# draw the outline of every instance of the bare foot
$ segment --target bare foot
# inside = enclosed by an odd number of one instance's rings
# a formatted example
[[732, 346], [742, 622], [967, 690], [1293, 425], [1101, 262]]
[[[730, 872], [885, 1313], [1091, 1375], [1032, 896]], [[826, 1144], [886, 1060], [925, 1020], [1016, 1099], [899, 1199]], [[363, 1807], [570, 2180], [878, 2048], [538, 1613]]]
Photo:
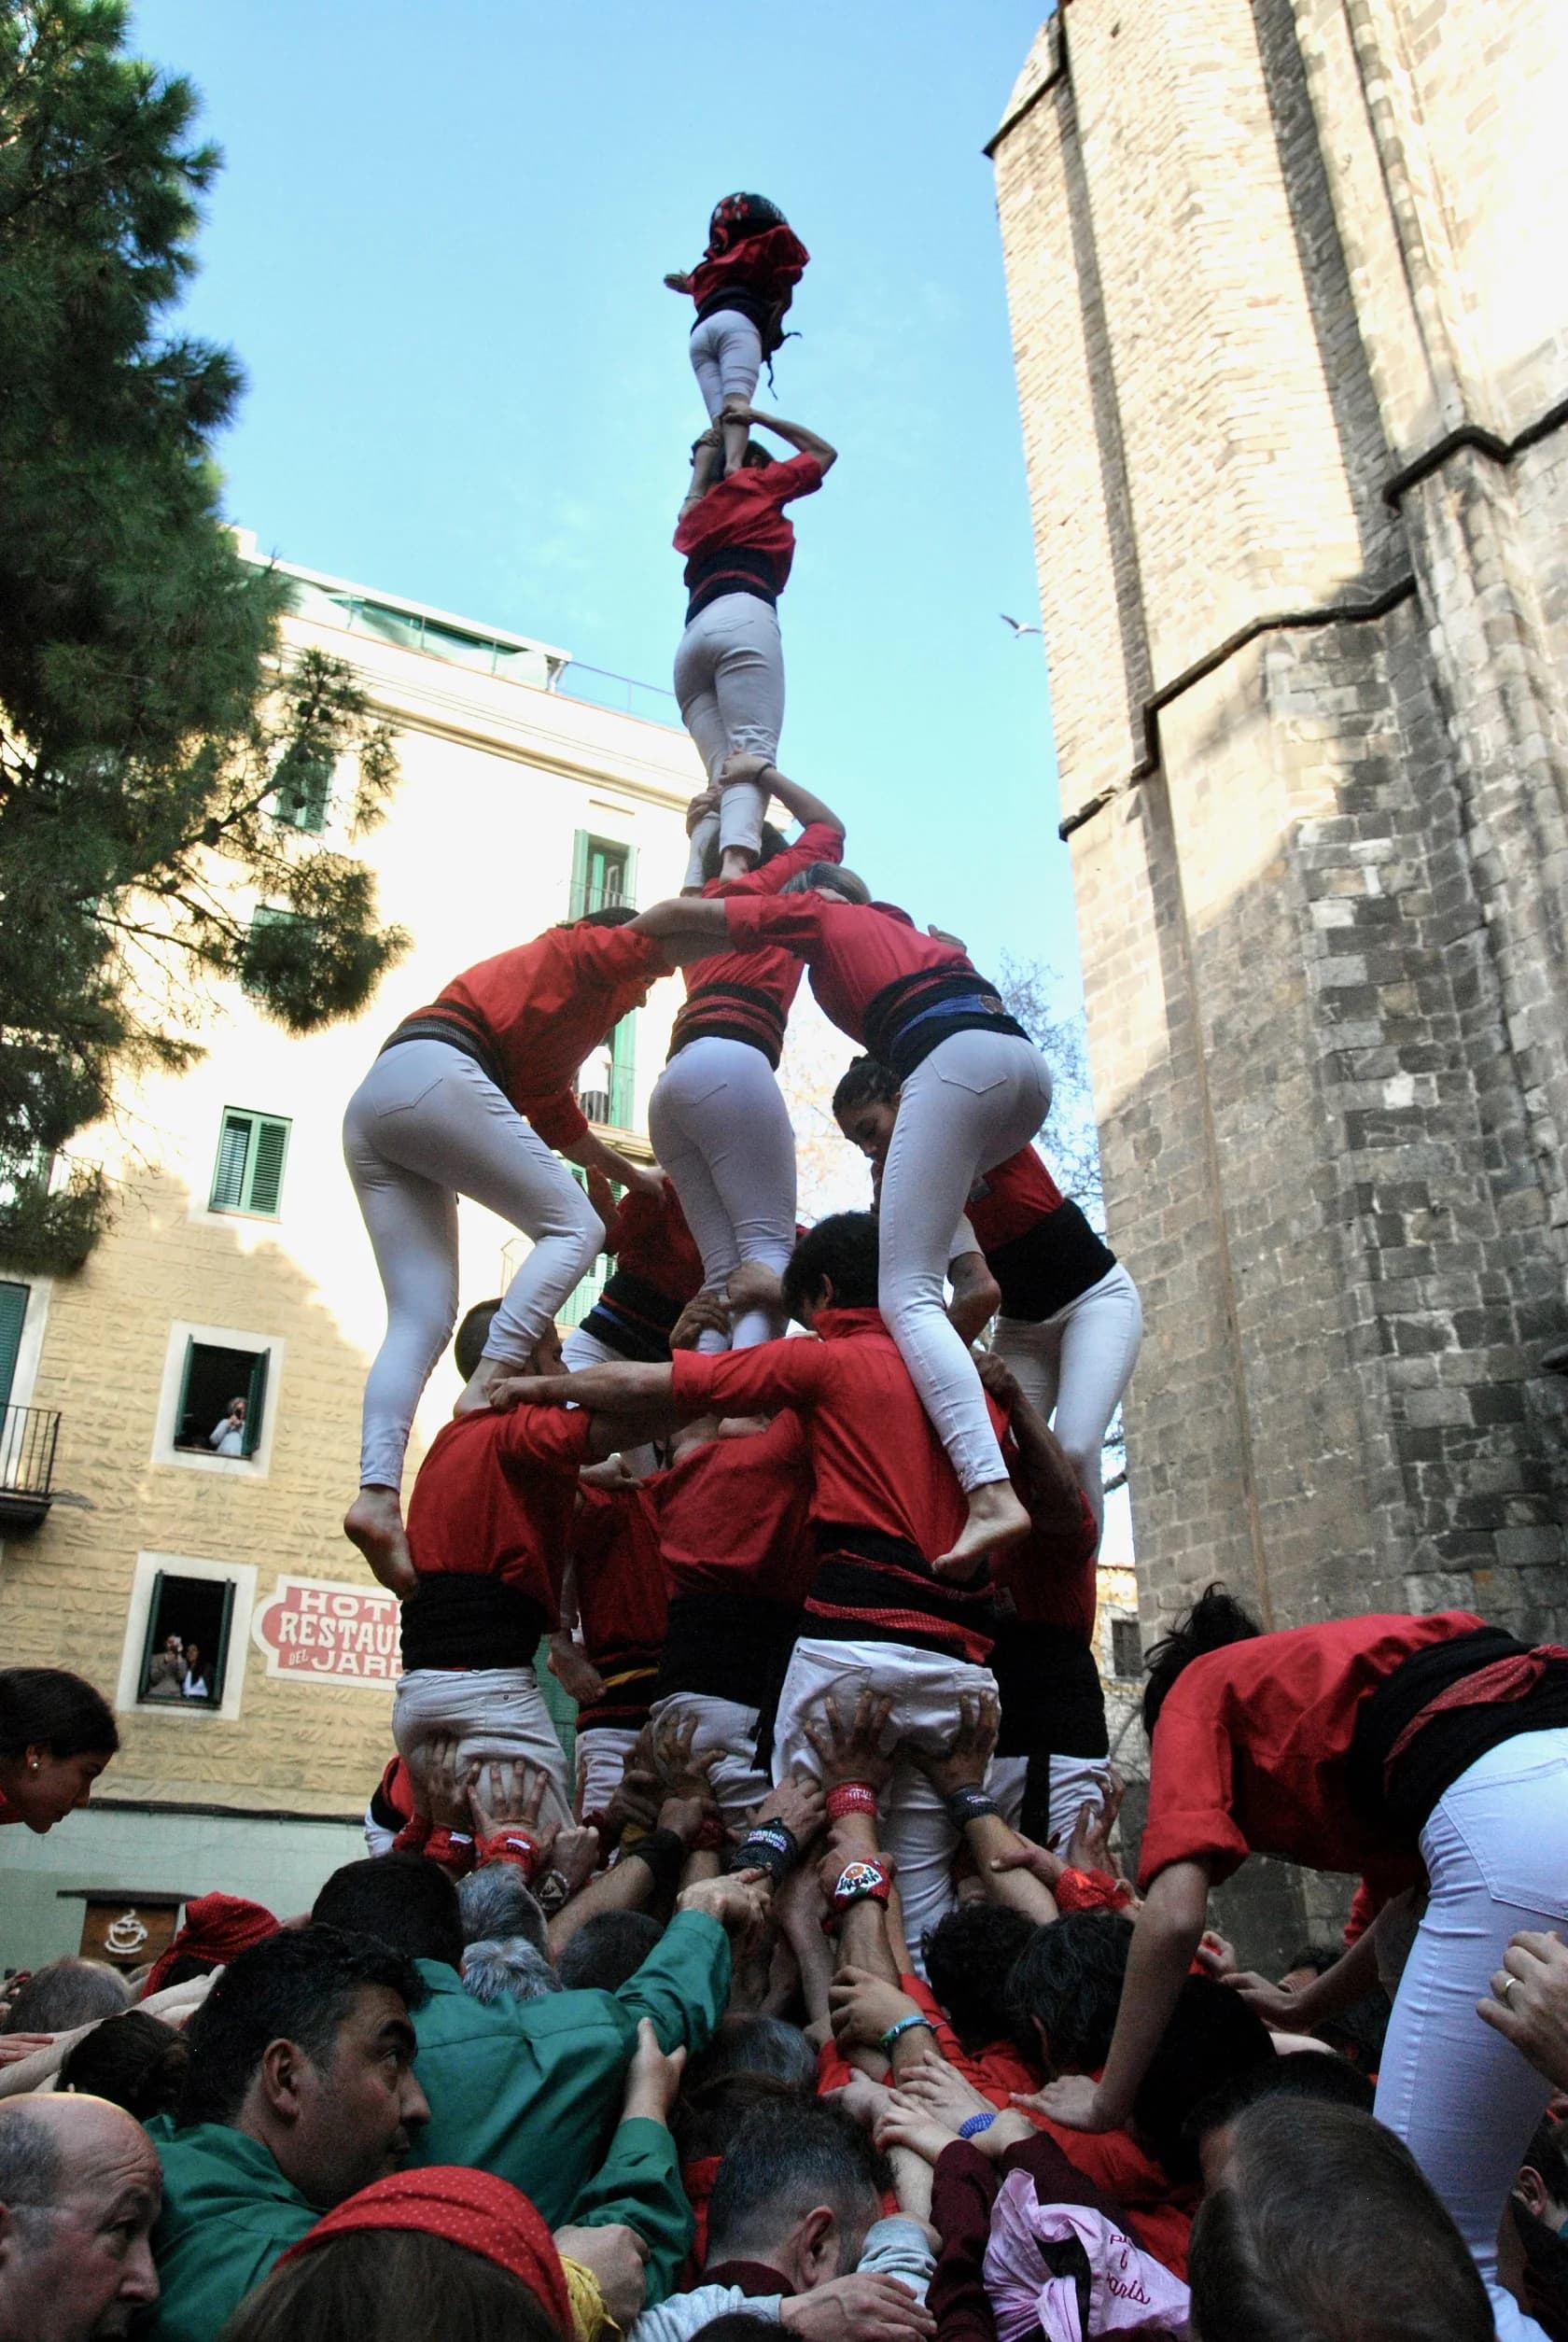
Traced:
[[517, 1371], [499, 1359], [483, 1355], [454, 1408], [454, 1417], [458, 1418], [471, 1412], [489, 1410], [492, 1386], [510, 1373]]
[[402, 1600], [414, 1592], [417, 1582], [403, 1525], [399, 1493], [387, 1487], [364, 1486], [343, 1521], [344, 1533], [363, 1555], [378, 1583]]
[[973, 1576], [976, 1564], [987, 1553], [1028, 1534], [1030, 1518], [1007, 1480], [974, 1487], [968, 1494], [969, 1518], [954, 1547], [931, 1563], [933, 1574], [942, 1578], [964, 1580]]

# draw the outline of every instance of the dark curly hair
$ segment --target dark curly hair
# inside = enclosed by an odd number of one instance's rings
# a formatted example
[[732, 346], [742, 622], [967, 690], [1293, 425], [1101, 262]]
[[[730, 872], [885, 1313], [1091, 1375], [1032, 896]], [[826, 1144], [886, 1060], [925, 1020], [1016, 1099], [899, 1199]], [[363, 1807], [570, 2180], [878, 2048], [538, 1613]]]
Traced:
[[1219, 1582], [1211, 1583], [1169, 1634], [1151, 1648], [1145, 1662], [1147, 1679], [1142, 1697], [1141, 1713], [1145, 1733], [1152, 1739], [1164, 1701], [1180, 1675], [1197, 1658], [1241, 1641], [1257, 1637], [1264, 1631], [1251, 1614]]
[[1013, 2032], [1013, 2017], [1008, 1999], [1009, 1977], [1034, 1931], [1034, 1923], [1021, 1911], [985, 1900], [957, 1904], [925, 1935], [923, 1946], [928, 1982], [949, 2019], [963, 2049], [970, 2055]]
[[837, 1084], [832, 1100], [832, 1110], [835, 1118], [841, 1120], [845, 1115], [868, 1103], [897, 1105], [901, 1087], [897, 1075], [888, 1067], [868, 1054], [853, 1059]]

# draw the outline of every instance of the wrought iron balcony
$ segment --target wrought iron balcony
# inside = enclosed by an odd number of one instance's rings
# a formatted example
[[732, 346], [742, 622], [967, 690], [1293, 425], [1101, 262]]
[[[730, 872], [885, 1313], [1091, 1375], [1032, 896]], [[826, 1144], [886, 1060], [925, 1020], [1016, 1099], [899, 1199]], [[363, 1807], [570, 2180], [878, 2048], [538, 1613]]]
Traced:
[[0, 1413], [0, 1526], [35, 1527], [46, 1518], [53, 1499], [53, 1474], [61, 1419], [59, 1410], [7, 1404]]

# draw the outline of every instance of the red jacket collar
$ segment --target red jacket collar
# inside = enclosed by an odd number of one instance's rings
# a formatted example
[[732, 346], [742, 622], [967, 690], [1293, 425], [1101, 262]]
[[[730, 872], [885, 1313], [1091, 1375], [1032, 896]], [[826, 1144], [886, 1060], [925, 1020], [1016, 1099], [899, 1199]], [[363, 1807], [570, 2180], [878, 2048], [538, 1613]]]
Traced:
[[881, 1312], [875, 1308], [834, 1308], [818, 1311], [811, 1330], [824, 1340], [847, 1339], [870, 1335], [880, 1335], [889, 1339]]

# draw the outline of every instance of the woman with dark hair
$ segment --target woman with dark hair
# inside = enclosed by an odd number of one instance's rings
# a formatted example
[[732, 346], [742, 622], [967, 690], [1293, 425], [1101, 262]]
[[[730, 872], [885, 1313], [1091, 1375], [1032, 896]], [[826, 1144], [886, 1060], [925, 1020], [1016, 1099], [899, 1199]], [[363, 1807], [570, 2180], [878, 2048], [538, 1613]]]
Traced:
[[387, 1300], [387, 1332], [365, 1381], [359, 1492], [343, 1524], [381, 1583], [401, 1597], [414, 1590], [400, 1503], [403, 1461], [414, 1410], [455, 1320], [458, 1289], [457, 1199], [469, 1196], [533, 1239], [532, 1246], [497, 1309], [464, 1400], [483, 1406], [490, 1381], [525, 1365], [604, 1241], [604, 1224], [560, 1158], [658, 1195], [661, 1180], [594, 1136], [571, 1087], [582, 1060], [674, 964], [672, 955], [629, 927], [630, 912], [618, 906], [588, 914], [465, 971], [393, 1031], [345, 1110], [343, 1150]]
[[[675, 1185], [686, 1220], [702, 1255], [705, 1290], [721, 1294], [741, 1263], [755, 1260], [780, 1277], [796, 1240], [796, 1155], [791, 1115], [776, 1078], [788, 1019], [803, 973], [802, 961], [784, 948], [746, 955], [721, 953], [685, 967], [686, 1001], [673, 1026], [668, 1059], [649, 1101], [649, 1129], [657, 1157]], [[757, 870], [738, 877], [720, 877], [718, 845], [708, 846], [703, 898], [777, 894], [802, 869], [840, 862], [845, 826], [830, 807], [759, 756], [738, 761], [764, 799], [773, 795], [803, 827], [792, 847], [773, 832]], [[747, 1348], [783, 1332], [782, 1314], [758, 1306], [737, 1314], [731, 1338], [734, 1348]], [[725, 1347], [721, 1334], [704, 1332], [697, 1347], [708, 1352]]]
[[385, 2178], [344, 2200], [285, 2254], [224, 2328], [223, 2342], [572, 2342], [574, 2325], [567, 2274], [548, 2227], [529, 2199], [508, 2183], [481, 2171], [456, 2167], [431, 2167]]
[[770, 360], [784, 338], [782, 322], [810, 256], [776, 203], [755, 193], [738, 191], [722, 199], [712, 213], [704, 258], [693, 272], [668, 272], [663, 280], [670, 289], [692, 297], [697, 308], [689, 345], [692, 365], [710, 422], [723, 424], [727, 473], [739, 468], [746, 442], [746, 422], [735, 411], [750, 407], [763, 360]]
[[98, 2024], [68, 2051], [60, 2069], [57, 2089], [104, 2098], [120, 2107], [144, 2125], [159, 2114], [175, 2113], [190, 2055], [183, 2032], [141, 2010], [131, 2010]]
[[674, 548], [686, 558], [687, 616], [675, 661], [673, 688], [711, 787], [721, 792], [718, 811], [705, 815], [693, 833], [686, 885], [700, 885], [706, 850], [717, 837], [724, 877], [740, 876], [759, 860], [767, 796], [754, 771], [740, 768], [737, 757], [776, 758], [785, 712], [784, 664], [777, 605], [791, 575], [796, 537], [782, 506], [818, 489], [837, 457], [833, 446], [807, 428], [741, 407], [735, 412], [738, 426], [762, 423], [796, 451], [788, 461], [777, 461], [758, 442], [747, 441], [743, 461], [721, 478], [718, 433], [712, 429], [693, 444], [692, 479], [678, 518]]
[[[1568, 1651], [1526, 1646], [1468, 1613], [1370, 1615], [1266, 1634], [1223, 1588], [1212, 1587], [1151, 1655], [1142, 1712], [1151, 1745], [1149, 1803], [1139, 1864], [1142, 1892], [1113, 2043], [1099, 2081], [1073, 2076], [1047, 2086], [1040, 2103], [1056, 2121], [1092, 2131], [1124, 2124], [1155, 2057], [1204, 1928], [1208, 1893], [1254, 1852], [1364, 1877], [1379, 1906], [1426, 1877], [1429, 1898], [1399, 1982], [1378, 2081], [1376, 2115], [1404, 2139], [1458, 2226], [1490, 2292], [1501, 2342], [1543, 2341], [1498, 2279], [1498, 2226], [1527, 2143], [1551, 2086], [1479, 2018], [1477, 2005], [1515, 1929], [1568, 1924]], [[1292, 1994], [1250, 1976], [1232, 1980], [1269, 2022], [1304, 2032], [1354, 2002], [1377, 1978], [1377, 1924], [1317, 1983]]]
[[[965, 1203], [965, 1220], [1001, 1297], [992, 1347], [1010, 1367], [1026, 1399], [1048, 1423], [1069, 1456], [1098, 1523], [1103, 1521], [1101, 1444], [1135, 1367], [1142, 1335], [1142, 1311], [1137, 1286], [1075, 1202], [1062, 1194], [1032, 1143], [977, 1178]], [[901, 1087], [891, 1070], [868, 1056], [853, 1060], [833, 1092], [833, 1112], [843, 1134], [864, 1154], [879, 1176], [895, 1129]]]
[[869, 901], [862, 880], [829, 863], [802, 871], [776, 899], [752, 895], [713, 902], [679, 898], [654, 905], [637, 923], [648, 934], [673, 939], [681, 953], [708, 934], [741, 955], [784, 947], [807, 964], [817, 1003], [840, 1030], [891, 1068], [902, 1085], [901, 1109], [885, 1164], [879, 1216], [879, 1308], [965, 1494], [968, 1519], [949, 1552], [927, 1558], [941, 1576], [968, 1578], [986, 1551], [1028, 1534], [1029, 1515], [1012, 1489], [973, 1356], [945, 1313], [945, 1282], [951, 1238], [975, 1178], [1026, 1146], [1044, 1121], [1051, 1095], [1050, 1075], [1039, 1052], [955, 939], [933, 931], [921, 934], [901, 908]]
[[0, 1824], [21, 1823], [37, 1834], [45, 1834], [70, 1812], [87, 1807], [92, 1784], [119, 1748], [119, 1733], [110, 1706], [92, 1687], [73, 1674], [52, 1668], [0, 1668]]

